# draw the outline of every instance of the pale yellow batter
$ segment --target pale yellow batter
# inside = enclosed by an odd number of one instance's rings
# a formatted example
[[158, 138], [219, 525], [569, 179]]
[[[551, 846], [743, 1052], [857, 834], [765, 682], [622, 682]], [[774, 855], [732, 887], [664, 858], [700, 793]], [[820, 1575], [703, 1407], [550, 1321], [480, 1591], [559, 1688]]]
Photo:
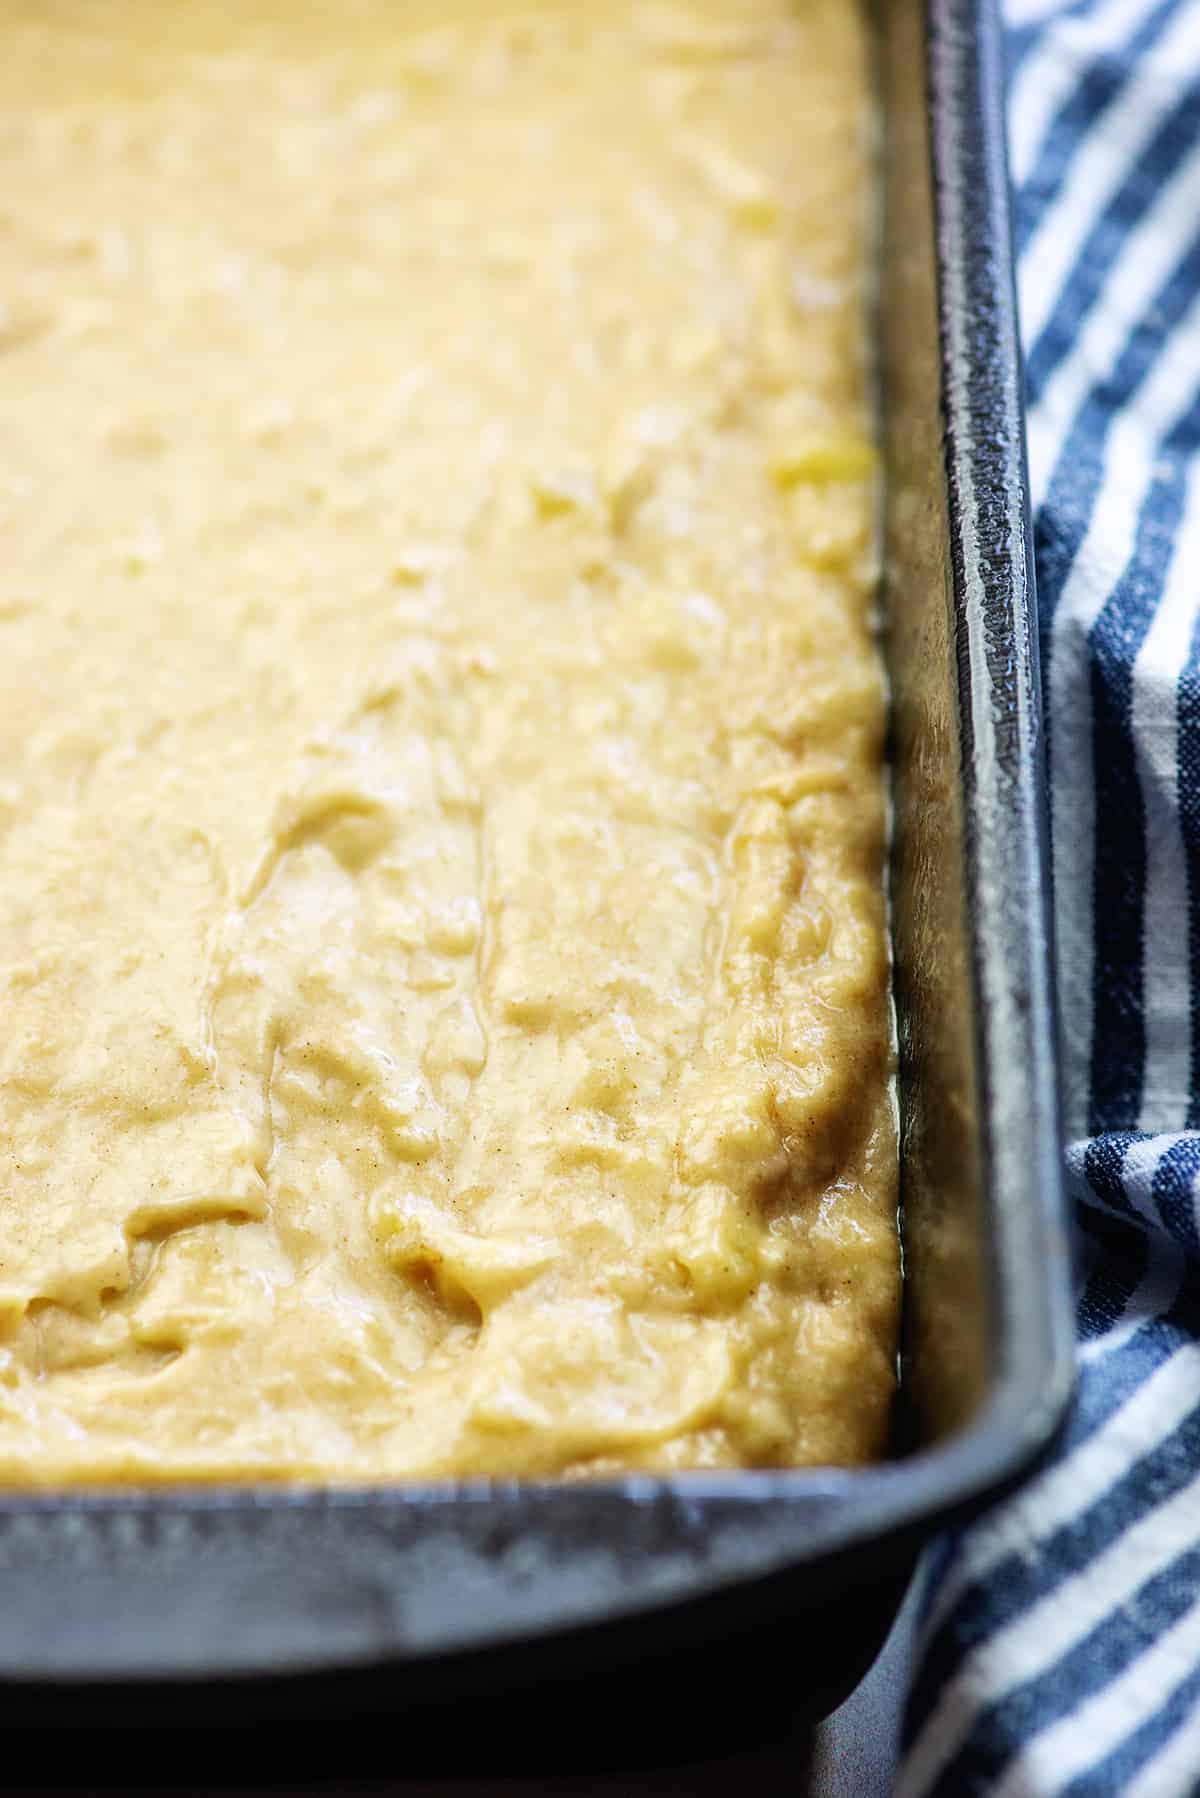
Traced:
[[498, 0], [0, 0], [0, 1477], [5, 1483], [566, 1473], [859, 1461], [885, 1446], [898, 1292], [883, 896], [882, 680], [871, 628], [873, 464], [862, 352], [866, 91], [862, 29], [850, 0], [566, 0], [517, 8]]

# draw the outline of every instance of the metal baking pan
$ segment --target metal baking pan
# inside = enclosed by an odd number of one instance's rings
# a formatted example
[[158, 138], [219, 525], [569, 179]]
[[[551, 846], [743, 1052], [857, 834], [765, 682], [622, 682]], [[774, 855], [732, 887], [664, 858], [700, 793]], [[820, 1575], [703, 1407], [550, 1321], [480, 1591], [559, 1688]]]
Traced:
[[221, 1701], [239, 1715], [371, 1689], [397, 1702], [621, 1662], [719, 1637], [726, 1668], [750, 1639], [771, 1644], [775, 1623], [806, 1614], [809, 1658], [833, 1661], [849, 1625], [887, 1601], [916, 1543], [1018, 1481], [1054, 1438], [1071, 1380], [1068, 1244], [1061, 1191], [1035, 617], [1003, 132], [1000, 34], [987, 0], [888, 0], [878, 8], [884, 206], [879, 337], [888, 468], [885, 606], [892, 689], [896, 829], [892, 873], [907, 1298], [900, 1449], [877, 1469], [634, 1478], [565, 1486], [482, 1483], [349, 1491], [254, 1489], [0, 1498], [0, 1707], [8, 1717], [119, 1715], [119, 1696], [170, 1707]]

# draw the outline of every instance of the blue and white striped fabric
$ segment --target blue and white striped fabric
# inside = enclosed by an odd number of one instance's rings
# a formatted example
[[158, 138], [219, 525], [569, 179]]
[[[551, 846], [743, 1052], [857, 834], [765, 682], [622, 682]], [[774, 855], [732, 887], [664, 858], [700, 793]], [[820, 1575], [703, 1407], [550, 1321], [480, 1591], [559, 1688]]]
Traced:
[[1200, 0], [1009, 0], [1010, 112], [1022, 323], [1028, 365], [1030, 454], [1051, 768], [1053, 870], [1059, 954], [1069, 1181], [1085, 1243], [1078, 1304], [1080, 1394], [1062, 1453], [1024, 1493], [935, 1553], [906, 1734], [902, 1794], [1171, 1798], [1200, 1791], [1200, 767]]

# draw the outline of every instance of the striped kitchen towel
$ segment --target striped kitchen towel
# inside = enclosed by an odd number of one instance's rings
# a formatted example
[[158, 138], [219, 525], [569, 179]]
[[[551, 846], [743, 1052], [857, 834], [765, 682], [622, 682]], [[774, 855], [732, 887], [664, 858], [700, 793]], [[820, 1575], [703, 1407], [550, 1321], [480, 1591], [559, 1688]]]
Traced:
[[1049, 751], [1069, 1185], [1084, 1240], [1077, 1313], [1080, 1390], [1067, 1438], [1054, 1464], [1015, 1499], [934, 1552], [899, 1789], [904, 1794], [1169, 1798], [1200, 1791], [1200, 741], [1200, 0], [1009, 0], [1010, 124]]

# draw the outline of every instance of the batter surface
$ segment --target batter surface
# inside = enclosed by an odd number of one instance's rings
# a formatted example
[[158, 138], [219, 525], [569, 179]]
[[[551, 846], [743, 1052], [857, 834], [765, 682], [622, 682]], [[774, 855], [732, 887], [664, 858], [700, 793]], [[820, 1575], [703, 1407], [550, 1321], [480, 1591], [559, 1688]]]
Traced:
[[873, 454], [861, 348], [867, 83], [857, 9], [845, 0], [565, 0], [522, 8], [461, 0], [0, 0], [0, 1367], [0, 1479], [13, 1483], [580, 1473], [863, 1460], [884, 1447], [899, 1295], [882, 870], [882, 677], [871, 631]]

